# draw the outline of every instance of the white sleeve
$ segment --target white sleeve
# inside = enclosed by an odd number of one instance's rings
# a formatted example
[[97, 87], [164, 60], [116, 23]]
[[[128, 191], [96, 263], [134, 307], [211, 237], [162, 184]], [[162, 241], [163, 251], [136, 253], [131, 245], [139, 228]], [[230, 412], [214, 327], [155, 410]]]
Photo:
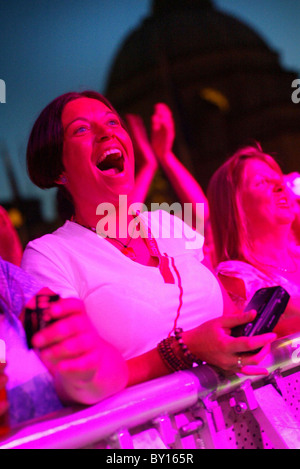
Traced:
[[22, 268], [29, 273], [45, 286], [46, 286], [64, 298], [71, 297], [78, 297], [79, 295], [75, 285], [71, 269], [68, 269], [68, 263], [64, 257], [59, 258], [58, 254], [48, 246], [43, 246], [42, 253], [36, 242], [30, 242], [27, 246], [24, 252], [22, 262]]
[[158, 211], [142, 213], [141, 217], [146, 221], [147, 225], [151, 227], [151, 231], [154, 237], [160, 240], [167, 239], [169, 247], [171, 245], [178, 251], [184, 252], [189, 250], [194, 251], [201, 263], [204, 257], [203, 252], [204, 237], [198, 232], [189, 226], [181, 217], [172, 215], [163, 210], [156, 210]]
[[272, 286], [277, 283], [264, 273], [253, 266], [252, 265], [242, 261], [225, 261], [219, 264], [216, 269], [216, 274], [224, 276], [242, 280], [245, 288], [246, 298], [247, 302], [251, 299], [255, 292], [261, 288]]

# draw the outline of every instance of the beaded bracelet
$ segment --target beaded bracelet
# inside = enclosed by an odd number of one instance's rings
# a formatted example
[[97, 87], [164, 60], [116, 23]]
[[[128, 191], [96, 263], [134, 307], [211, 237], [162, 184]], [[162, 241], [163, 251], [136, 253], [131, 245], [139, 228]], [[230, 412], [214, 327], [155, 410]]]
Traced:
[[182, 329], [178, 328], [174, 330], [175, 334], [175, 337], [170, 337], [163, 340], [159, 343], [157, 348], [161, 358], [164, 363], [170, 371], [176, 371], [185, 370], [191, 368], [195, 364], [202, 364], [202, 361], [190, 352], [188, 348], [184, 343], [182, 339]]
[[183, 341], [182, 336], [182, 332], [183, 332], [182, 328], [176, 328], [174, 331], [175, 339], [176, 339], [183, 354], [183, 356], [187, 363], [189, 363], [191, 368], [194, 364], [202, 364], [203, 362], [196, 357], [188, 348], [186, 344]]
[[190, 367], [179, 357], [175, 354], [173, 346], [176, 345], [176, 341], [175, 337], [170, 337], [163, 340], [158, 344], [157, 348], [161, 358], [164, 363], [170, 371], [175, 371], [184, 370]]

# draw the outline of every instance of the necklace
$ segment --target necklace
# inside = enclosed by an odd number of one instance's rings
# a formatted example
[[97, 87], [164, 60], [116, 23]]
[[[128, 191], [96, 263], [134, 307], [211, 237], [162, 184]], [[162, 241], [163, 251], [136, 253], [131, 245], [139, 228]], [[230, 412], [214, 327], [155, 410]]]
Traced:
[[106, 234], [100, 233], [97, 232], [96, 228], [84, 225], [80, 223], [79, 223], [74, 217], [70, 220], [89, 230], [99, 235], [103, 238], [107, 238], [111, 240], [115, 241], [121, 245], [122, 246], [121, 253], [125, 255], [127, 257], [133, 260], [137, 259], [136, 258], [136, 254], [133, 248], [128, 246], [130, 243], [133, 237], [136, 228], [136, 224], [132, 230], [132, 234], [130, 235], [128, 240], [124, 243], [116, 238], [111, 237]]
[[296, 273], [298, 269], [297, 263], [296, 262], [291, 254], [289, 254], [290, 257], [293, 263], [293, 267], [291, 268], [286, 268], [277, 266], [270, 264], [268, 264], [261, 262], [255, 258], [256, 262], [263, 266], [277, 270], [284, 273], [288, 273], [293, 274], [291, 273]]
[[99, 234], [103, 237], [106, 237], [111, 240], [118, 242], [122, 247], [121, 252], [123, 254], [129, 258], [133, 260], [137, 259], [136, 258], [136, 254], [133, 248], [131, 247], [129, 247], [129, 245], [133, 237], [134, 231], [135, 231], [135, 227], [133, 231], [133, 232], [126, 243], [125, 244], [116, 238], [109, 237], [108, 235], [104, 235], [101, 233]]

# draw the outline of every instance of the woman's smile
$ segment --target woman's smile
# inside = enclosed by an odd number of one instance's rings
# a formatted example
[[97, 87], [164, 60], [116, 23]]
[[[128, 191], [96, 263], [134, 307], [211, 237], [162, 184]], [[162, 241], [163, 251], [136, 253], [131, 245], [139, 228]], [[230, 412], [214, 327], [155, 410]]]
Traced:
[[105, 151], [100, 155], [96, 164], [97, 167], [100, 171], [105, 172], [106, 175], [115, 175], [123, 172], [124, 168], [124, 158], [123, 154], [121, 150], [117, 148], [112, 148]]

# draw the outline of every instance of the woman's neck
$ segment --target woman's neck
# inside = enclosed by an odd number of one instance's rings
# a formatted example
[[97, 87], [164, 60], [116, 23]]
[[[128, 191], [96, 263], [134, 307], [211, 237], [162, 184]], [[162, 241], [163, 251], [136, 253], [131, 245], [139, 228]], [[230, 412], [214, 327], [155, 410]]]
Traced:
[[96, 210], [91, 213], [87, 210], [81, 211], [77, 210], [73, 219], [76, 223], [94, 230], [100, 235], [125, 241], [132, 235], [132, 227], [134, 218], [134, 215], [128, 213], [127, 207], [113, 207], [108, 205], [106, 210], [96, 212]]

